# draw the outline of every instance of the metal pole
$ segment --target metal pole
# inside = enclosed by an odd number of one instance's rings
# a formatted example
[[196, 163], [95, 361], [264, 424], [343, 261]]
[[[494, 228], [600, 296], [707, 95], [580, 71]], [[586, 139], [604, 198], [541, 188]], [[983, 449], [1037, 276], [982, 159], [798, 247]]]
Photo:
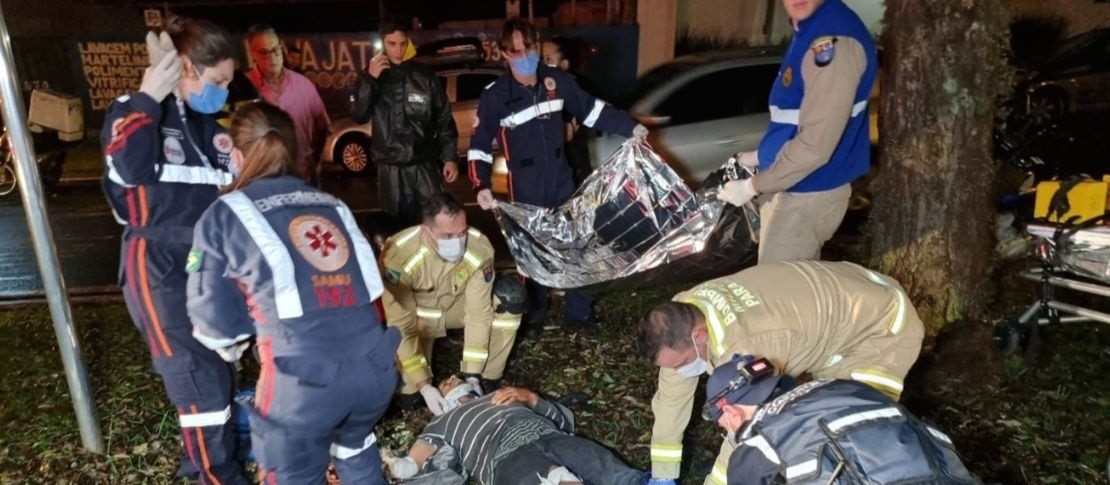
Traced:
[[102, 435], [96, 416], [95, 406], [72, 318], [72, 314], [49, 224], [31, 140], [28, 131], [24, 105], [14, 64], [10, 38], [2, 10], [0, 10], [0, 92], [2, 99], [3, 118], [11, 137], [12, 150], [15, 155], [17, 178], [38, 264], [46, 293], [71, 397], [75, 410], [84, 448], [92, 453], [104, 454]]

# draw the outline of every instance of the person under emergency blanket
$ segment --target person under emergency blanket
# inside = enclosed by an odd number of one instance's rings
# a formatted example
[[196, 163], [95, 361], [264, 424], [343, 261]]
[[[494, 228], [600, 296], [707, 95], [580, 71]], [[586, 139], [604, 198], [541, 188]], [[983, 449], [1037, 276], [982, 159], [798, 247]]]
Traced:
[[119, 96], [106, 111], [101, 138], [106, 165], [103, 187], [114, 216], [124, 226], [121, 251], [120, 283], [129, 313], [150, 350], [154, 370], [161, 376], [167, 395], [177, 412], [184, 449], [178, 476], [198, 479], [204, 484], [248, 484], [236, 458], [233, 429], [228, 424], [236, 379], [234, 367], [192, 338], [186, 307], [186, 262], [195, 222], [218, 195], [219, 187], [232, 182], [229, 164], [232, 140], [217, 123], [214, 115], [223, 107], [235, 69], [235, 41], [222, 29], [209, 22], [170, 16], [161, 35], [148, 34], [147, 43], [151, 66], [145, 70], [139, 91]]
[[476, 229], [468, 226], [464, 206], [448, 193], [440, 193], [422, 201], [423, 223], [402, 231], [388, 240], [383, 251], [382, 263], [386, 282], [383, 301], [387, 324], [401, 330], [402, 340], [398, 353], [404, 385], [401, 390], [402, 407], [410, 407], [422, 397], [433, 414], [442, 414], [443, 397], [432, 384], [432, 350], [435, 339], [445, 336], [447, 329], [464, 328], [464, 344], [461, 363], [461, 371], [481, 392], [493, 391], [502, 375], [518, 329], [525, 302], [524, 288], [518, 277], [494, 275], [494, 249], [489, 239]]
[[484, 397], [479, 396], [475, 387], [461, 378], [453, 376], [439, 384], [440, 391], [448, 397], [446, 413], [432, 420], [424, 429], [405, 457], [392, 460], [387, 465], [393, 478], [409, 479], [420, 473], [433, 455], [443, 447], [454, 448], [463, 471], [480, 485], [642, 485], [644, 473], [625, 464], [609, 450], [594, 442], [574, 435], [574, 418], [570, 410], [557, 403], [549, 401], [524, 388], [506, 387]]
[[408, 62], [407, 52], [412, 50], [407, 23], [399, 20], [386, 20], [381, 23], [379, 30], [384, 51], [371, 59], [365, 72], [359, 72], [358, 83], [352, 98], [352, 118], [358, 123], [372, 122], [373, 136], [371, 141], [372, 161], [378, 168], [378, 189], [383, 211], [392, 216], [400, 227], [420, 223], [420, 201], [444, 189], [444, 183], [452, 183], [457, 179], [458, 134], [446, 91], [433, 71], [417, 62]]
[[295, 129], [290, 115], [269, 104], [256, 101], [233, 113], [231, 130], [236, 147], [230, 156], [240, 175], [232, 187], [199, 218], [188, 260], [188, 309], [195, 339], [231, 362], [236, 362], [255, 334], [261, 366], [250, 422], [253, 450], [258, 458], [261, 483], [322, 483], [331, 456], [344, 484], [385, 484], [373, 428], [385, 411], [398, 381], [394, 355], [401, 335], [382, 326], [373, 303], [383, 291], [375, 255], [345, 203], [305, 183], [299, 176]]
[[780, 483], [815, 485], [835, 483], [881, 485], [905, 484], [974, 485], [982, 483], [965, 468], [948, 436], [918, 419], [882, 392], [857, 381], [830, 379], [816, 380], [797, 386], [790, 376], [773, 375], [774, 367], [767, 359], [737, 355], [717, 367], [707, 381], [703, 417], [724, 429], [726, 441], [734, 448], [725, 471], [714, 470], [715, 482], [737, 485]]
[[850, 183], [870, 170], [870, 127], [867, 104], [878, 70], [877, 50], [872, 36], [858, 16], [841, 0], [783, 0], [784, 8], [791, 20], [795, 31], [770, 94], [770, 123], [756, 151], [737, 154], [738, 163], [750, 167], [759, 167], [761, 172], [751, 178], [727, 183], [719, 195], [723, 201], [742, 206], [760, 193], [774, 195], [760, 208], [759, 263], [804, 259], [819, 259], [822, 245], [832, 237], [845, 215], [852, 191]]
[[[639, 340], [644, 356], [660, 367], [657, 390], [651, 404], [654, 417], [651, 450], [653, 480], [660, 484], [674, 483], [680, 469], [683, 433], [689, 420], [699, 377], [739, 353], [765, 356], [780, 372], [795, 376], [809, 373], [818, 378], [843, 378], [863, 382], [897, 399], [903, 388], [903, 379], [917, 358], [924, 334], [924, 326], [900, 285], [888, 277], [848, 262], [797, 261], [763, 264], [701, 284], [650, 310], [639, 323]], [[726, 468], [731, 450], [725, 442], [706, 484], [723, 485], [719, 478]]]
[[[510, 19], [503, 27], [499, 44], [509, 63], [510, 71], [486, 87], [480, 97], [475, 128], [468, 154], [470, 179], [477, 191], [477, 201], [483, 209], [490, 210], [497, 206], [491, 190], [493, 141], [497, 138], [508, 164], [508, 188], [510, 201], [546, 208], [557, 207], [569, 200], [575, 189], [573, 171], [566, 158], [564, 109], [585, 126], [643, 141], [649, 132], [625, 113], [610, 106], [581, 89], [569, 74], [557, 68], [540, 65], [539, 45], [536, 29], [523, 19]], [[593, 297], [585, 292], [566, 291], [565, 327], [600, 327], [593, 309]], [[533, 335], [542, 332], [548, 306], [548, 289], [533, 280], [527, 281], [529, 303], [525, 319], [525, 331]]]

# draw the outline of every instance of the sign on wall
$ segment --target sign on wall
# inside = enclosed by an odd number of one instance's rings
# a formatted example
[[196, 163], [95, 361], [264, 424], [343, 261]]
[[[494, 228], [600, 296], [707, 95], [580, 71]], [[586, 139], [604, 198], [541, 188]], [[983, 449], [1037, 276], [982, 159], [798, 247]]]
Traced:
[[113, 100], [121, 94], [137, 90], [140, 86], [143, 75], [149, 62], [145, 42], [77, 42], [77, 52], [80, 59], [81, 71], [88, 86], [87, 99], [93, 111], [104, 111]]

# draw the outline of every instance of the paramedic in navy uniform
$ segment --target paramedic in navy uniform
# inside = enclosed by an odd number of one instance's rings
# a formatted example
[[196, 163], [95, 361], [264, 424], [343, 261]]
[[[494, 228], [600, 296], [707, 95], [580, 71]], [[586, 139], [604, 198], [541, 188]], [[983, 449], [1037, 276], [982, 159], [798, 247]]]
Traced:
[[107, 110], [101, 137], [106, 164], [103, 188], [117, 221], [123, 226], [120, 278], [126, 305], [151, 353], [154, 370], [161, 375], [168, 397], [176, 410], [185, 452], [177, 476], [199, 479], [202, 484], [248, 484], [235, 457], [234, 431], [228, 424], [234, 392], [235, 368], [191, 337], [192, 328], [186, 312], [186, 261], [194, 225], [204, 210], [215, 201], [220, 187], [233, 181], [228, 168], [233, 141], [218, 124], [214, 115], [223, 107], [234, 72], [236, 43], [224, 30], [208, 22], [169, 17], [162, 35], [148, 34], [147, 42], [152, 66], [144, 72], [140, 90], [117, 98]]
[[[496, 137], [508, 164], [508, 188], [510, 201], [548, 208], [558, 207], [569, 199], [576, 188], [572, 169], [565, 155], [565, 129], [563, 111], [567, 111], [585, 126], [643, 141], [649, 132], [623, 112], [608, 105], [579, 88], [572, 76], [559, 69], [540, 65], [538, 36], [532, 25], [521, 19], [510, 19], [505, 24], [498, 43], [512, 70], [485, 88], [479, 101], [475, 130], [468, 153], [470, 179], [475, 186], [479, 205], [487, 211], [496, 207], [491, 188], [493, 142]], [[599, 324], [593, 310], [593, 297], [583, 292], [566, 291], [565, 327], [599, 328]], [[529, 302], [523, 324], [525, 336], [542, 332], [548, 306], [547, 288], [532, 280], [527, 280]]]

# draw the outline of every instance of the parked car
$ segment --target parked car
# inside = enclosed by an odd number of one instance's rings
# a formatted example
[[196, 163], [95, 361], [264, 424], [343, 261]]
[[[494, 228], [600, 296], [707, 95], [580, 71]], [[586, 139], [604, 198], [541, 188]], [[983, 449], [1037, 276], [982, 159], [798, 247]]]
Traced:
[[[716, 171], [733, 153], [756, 150], [769, 121], [768, 97], [778, 74], [783, 52], [777, 48], [744, 49], [719, 51], [681, 57], [653, 69], [640, 78], [627, 105], [630, 114], [650, 129], [649, 143], [687, 183], [696, 188], [709, 174]], [[624, 139], [618, 136], [603, 136], [595, 139], [591, 145], [591, 157], [595, 164], [603, 163]], [[869, 102], [872, 144], [877, 144], [877, 84]]]
[[[465, 48], [472, 43], [466, 37], [445, 42], [437, 42], [438, 49], [430, 50], [422, 46], [419, 50], [420, 54], [410, 62], [424, 62], [434, 68], [451, 104], [452, 112], [459, 135], [458, 145], [460, 153], [458, 160], [462, 165], [466, 162], [465, 154], [469, 147], [479, 98], [483, 89], [504, 73], [503, 68], [481, 64], [481, 51], [473, 52], [468, 56], [461, 55], [471, 51]], [[372, 129], [371, 122], [359, 124], [347, 117], [333, 122], [332, 131], [325, 143], [322, 158], [325, 163], [340, 163], [346, 171], [355, 174], [372, 173], [373, 165], [370, 148]], [[499, 165], [505, 167], [503, 161]]]
[[1019, 73], [1019, 78], [1017, 108], [1022, 109], [1028, 118], [1039, 124], [1054, 122], [1067, 115], [1110, 110], [1110, 28], [1103, 28], [1077, 35], [1063, 42], [1049, 61], [1026, 72]]

